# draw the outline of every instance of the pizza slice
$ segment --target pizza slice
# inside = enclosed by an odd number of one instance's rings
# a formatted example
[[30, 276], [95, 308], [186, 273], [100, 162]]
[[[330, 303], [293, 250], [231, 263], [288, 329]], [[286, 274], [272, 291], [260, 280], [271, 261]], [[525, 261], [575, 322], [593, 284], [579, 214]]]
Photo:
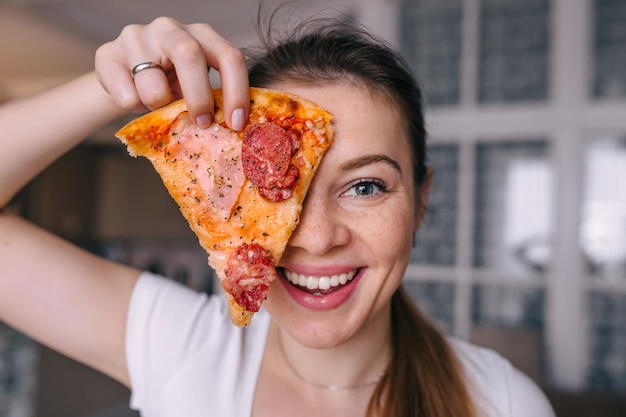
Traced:
[[135, 119], [115, 134], [126, 146], [131, 156], [142, 156], [149, 159], [208, 255], [210, 266], [216, 271], [229, 302], [231, 322], [240, 327], [248, 325], [254, 313], [258, 311], [276, 274], [275, 268], [298, 221], [306, 193], [324, 154], [332, 142], [333, 132], [331, 121], [332, 115], [315, 104], [294, 95], [269, 89], [251, 88], [250, 114], [245, 128], [241, 133], [229, 129], [224, 120], [221, 89], [214, 91], [216, 105], [214, 123], [208, 128], [200, 128], [189, 120], [184, 101], [180, 100]]

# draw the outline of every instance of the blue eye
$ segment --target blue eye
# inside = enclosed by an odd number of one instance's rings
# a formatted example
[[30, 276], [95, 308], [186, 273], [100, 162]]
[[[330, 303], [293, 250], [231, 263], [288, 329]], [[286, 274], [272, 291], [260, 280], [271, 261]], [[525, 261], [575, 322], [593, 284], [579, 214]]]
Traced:
[[352, 183], [350, 189], [344, 194], [349, 196], [366, 197], [372, 196], [387, 191], [385, 185], [382, 181], [374, 179], [361, 179]]

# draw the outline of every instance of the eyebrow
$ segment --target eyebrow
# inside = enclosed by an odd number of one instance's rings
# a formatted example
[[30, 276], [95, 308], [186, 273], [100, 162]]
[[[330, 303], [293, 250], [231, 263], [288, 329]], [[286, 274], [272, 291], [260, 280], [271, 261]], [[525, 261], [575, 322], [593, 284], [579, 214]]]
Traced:
[[389, 164], [391, 166], [401, 174], [402, 174], [402, 170], [398, 162], [388, 156], [381, 154], [375, 154], [371, 155], [368, 155], [347, 161], [339, 165], [341, 170], [348, 171], [355, 169], [375, 163], [382, 162]]

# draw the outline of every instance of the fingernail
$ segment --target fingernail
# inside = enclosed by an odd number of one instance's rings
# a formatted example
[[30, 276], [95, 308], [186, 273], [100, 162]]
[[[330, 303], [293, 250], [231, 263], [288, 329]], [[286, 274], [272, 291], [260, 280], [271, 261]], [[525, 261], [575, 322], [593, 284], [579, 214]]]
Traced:
[[210, 126], [212, 122], [212, 116], [209, 114], [205, 114], [198, 116], [196, 120], [197, 125], [202, 128], [206, 128]]
[[245, 111], [243, 108], [239, 108], [235, 110], [234, 110], [232, 114], [231, 121], [232, 128], [239, 131], [244, 129], [246, 121], [245, 116]]

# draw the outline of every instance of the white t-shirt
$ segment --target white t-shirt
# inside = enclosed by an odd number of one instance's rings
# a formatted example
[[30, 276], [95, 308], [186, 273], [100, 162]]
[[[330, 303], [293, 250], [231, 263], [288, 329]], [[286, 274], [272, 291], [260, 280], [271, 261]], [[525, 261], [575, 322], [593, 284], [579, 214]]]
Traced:
[[[131, 408], [139, 410], [143, 417], [170, 417], [174, 416], [197, 417], [250, 417], [256, 382], [260, 367], [270, 320], [269, 314], [262, 310], [256, 314], [248, 328], [240, 329], [231, 324], [226, 303], [223, 296], [206, 297], [168, 279], [144, 272], [139, 280], [132, 296], [128, 318], [126, 350], [132, 390]], [[510, 363], [494, 352], [452, 338], [453, 346], [477, 390], [476, 399], [481, 407], [486, 408], [488, 417], [553, 417], [554, 413], [544, 395], [531, 380], [512, 367]]]

